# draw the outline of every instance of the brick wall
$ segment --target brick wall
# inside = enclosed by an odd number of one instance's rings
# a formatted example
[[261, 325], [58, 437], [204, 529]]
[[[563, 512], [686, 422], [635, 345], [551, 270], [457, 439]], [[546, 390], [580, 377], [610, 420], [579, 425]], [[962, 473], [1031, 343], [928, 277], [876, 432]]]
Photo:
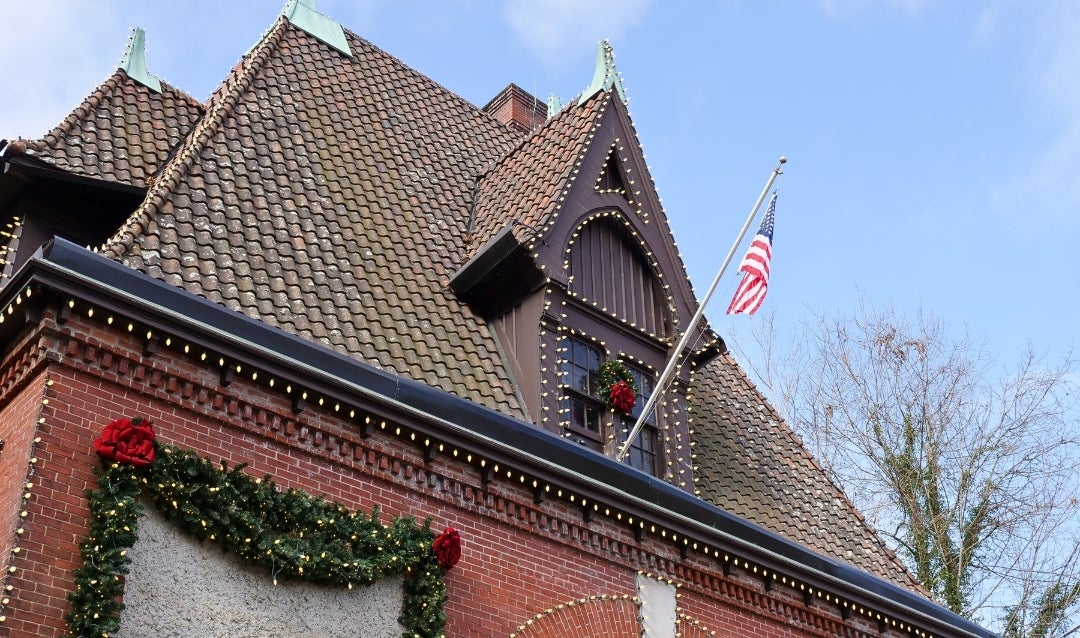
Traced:
[[[475, 467], [443, 453], [426, 460], [421, 444], [395, 432], [398, 424], [390, 423], [364, 438], [356, 424], [328, 407], [312, 406], [295, 413], [285, 393], [245, 374], [223, 385], [219, 368], [195, 349], [184, 355], [180, 343], [147, 356], [142, 338], [77, 316], [60, 325], [46, 317], [37, 336], [26, 341], [39, 356], [38, 373], [17, 387], [10, 383], [2, 405], [8, 446], [3, 453], [0, 532], [9, 534], [15, 523], [26, 525], [9, 585], [0, 636], [59, 636], [64, 632], [65, 594], [78, 560], [78, 544], [88, 521], [84, 490], [94, 487], [92, 441], [111, 418], [142, 416], [153, 419], [159, 438], [233, 465], [246, 462], [251, 475], [269, 475], [279, 485], [303, 489], [366, 512], [378, 505], [384, 521], [395, 515], [430, 516], [436, 531], [450, 523], [462, 533], [462, 561], [448, 573], [448, 637], [591, 635], [638, 635], [635, 575], [642, 572], [680, 587], [679, 610], [682, 635], [823, 636], [849, 632], [835, 608], [807, 608], [796, 595], [763, 591], [762, 582], [736, 572], [724, 577], [719, 562], [694, 553], [683, 559], [673, 544], [650, 535], [636, 541], [629, 527], [602, 516], [583, 518], [580, 506], [557, 498], [535, 500], [531, 488], [499, 475], [485, 484]], [[17, 516], [34, 435], [35, 486], [25, 503], [26, 519]], [[27, 363], [18, 353], [8, 356], [0, 373]]]

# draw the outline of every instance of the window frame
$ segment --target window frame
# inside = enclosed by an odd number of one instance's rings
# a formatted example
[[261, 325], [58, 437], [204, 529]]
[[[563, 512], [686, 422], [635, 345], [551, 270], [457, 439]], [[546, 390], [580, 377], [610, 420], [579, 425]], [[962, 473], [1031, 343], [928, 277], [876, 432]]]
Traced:
[[[564, 435], [579, 437], [578, 441], [607, 456], [613, 456], [625, 441], [626, 437], [654, 390], [655, 374], [620, 357], [632, 373], [638, 390], [634, 407], [628, 415], [610, 409], [597, 390], [595, 377], [602, 362], [612, 358], [600, 343], [578, 332], [559, 337], [558, 371], [560, 382], [560, 424]], [[622, 462], [656, 477], [660, 477], [661, 456], [658, 411], [654, 410], [651, 418], [645, 422], [642, 429]], [[574, 412], [579, 409], [595, 414], [595, 429], [589, 427], [590, 417], [578, 418]]]
[[[575, 335], [568, 335], [560, 338], [559, 376], [562, 393], [560, 397], [560, 410], [564, 411], [564, 418], [560, 420], [564, 428], [574, 434], [587, 437], [597, 446], [603, 446], [605, 425], [604, 413], [607, 411], [603, 401], [596, 396], [595, 385], [595, 376], [604, 355], [603, 350], [596, 344]], [[574, 411], [578, 405], [584, 410], [584, 426], [575, 423]], [[595, 429], [589, 427], [589, 413], [595, 414]], [[578, 360], [578, 349], [584, 350], [584, 366]], [[595, 355], [595, 367], [588, 367], [590, 355]], [[582, 372], [585, 377], [581, 383], [576, 382], [578, 372]]]
[[[659, 476], [659, 464], [660, 456], [658, 448], [659, 441], [658, 406], [654, 406], [650, 419], [645, 420], [637, 437], [628, 449], [623, 462], [653, 476]], [[628, 368], [633, 376], [638, 392], [635, 398], [635, 404], [629, 414], [619, 414], [612, 426], [618, 429], [618, 447], [621, 448], [640, 415], [645, 405], [655, 390], [656, 376], [637, 366], [627, 363]], [[644, 467], [646, 454], [649, 459], [649, 467]]]

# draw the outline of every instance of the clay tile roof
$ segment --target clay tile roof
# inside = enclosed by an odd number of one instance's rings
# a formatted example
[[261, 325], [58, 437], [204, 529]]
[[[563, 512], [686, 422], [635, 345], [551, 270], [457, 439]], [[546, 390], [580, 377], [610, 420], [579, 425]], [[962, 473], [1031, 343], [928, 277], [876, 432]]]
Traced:
[[118, 69], [89, 95], [63, 122], [39, 140], [26, 142], [26, 152], [60, 169], [80, 175], [137, 186], [145, 186], [152, 175], [159, 170], [174, 149], [202, 116], [203, 109], [199, 102], [181, 91], [162, 82], [160, 94], [130, 78], [124, 71]]
[[312, 341], [521, 418], [525, 417], [488, 325], [455, 297], [448, 287], [449, 276], [462, 261], [472, 193], [479, 174], [510, 149], [519, 136], [487, 114], [352, 33], [345, 32], [354, 57], [348, 58], [280, 19], [250, 54], [237, 66], [208, 103], [205, 116], [148, 193], [145, 203], [101, 250], [142, 271]]
[[[601, 91], [580, 105], [568, 106], [507, 154], [482, 180], [478, 193], [470, 242], [474, 251], [482, 247], [510, 221], [517, 221], [533, 228], [544, 228], [559, 210], [563, 195], [572, 183], [577, 165], [588, 148], [592, 132], [610, 102], [610, 93]], [[527, 232], [526, 227], [515, 227], [515, 234]]]
[[923, 591], [895, 556], [884, 544], [806, 450], [801, 442], [747, 378], [731, 356], [723, 354], [696, 372], [691, 393], [692, 415], [695, 423], [697, 459], [696, 486], [702, 498], [720, 507], [823, 554], [832, 556], [914, 591]]

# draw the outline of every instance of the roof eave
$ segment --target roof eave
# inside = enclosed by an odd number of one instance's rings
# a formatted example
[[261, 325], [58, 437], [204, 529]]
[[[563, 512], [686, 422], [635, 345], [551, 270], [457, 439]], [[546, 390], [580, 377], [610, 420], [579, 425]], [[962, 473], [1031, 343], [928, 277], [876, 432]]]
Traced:
[[[233, 311], [60, 239], [54, 239], [32, 257], [0, 293], [0, 305], [12, 320], [0, 329], [0, 340], [8, 340], [20, 315], [31, 321], [41, 313], [14, 314], [14, 305], [28, 305], [24, 290], [51, 291], [80, 300], [214, 352], [226, 360], [265, 371], [312, 393], [345, 403], [363, 402], [363, 409], [407, 425], [421, 433], [456, 445], [542, 481], [547, 481], [627, 514], [655, 522], [684, 539], [741, 555], [763, 567], [788, 573], [813, 587], [839, 592], [852, 603], [886, 610], [897, 620], [925, 627], [938, 635], [993, 638], [994, 634], [915, 593], [838, 561], [815, 553], [798, 544], [711, 505], [671, 485], [524, 422], [414, 380], [391, 374]], [[47, 295], [34, 293], [35, 301]]]

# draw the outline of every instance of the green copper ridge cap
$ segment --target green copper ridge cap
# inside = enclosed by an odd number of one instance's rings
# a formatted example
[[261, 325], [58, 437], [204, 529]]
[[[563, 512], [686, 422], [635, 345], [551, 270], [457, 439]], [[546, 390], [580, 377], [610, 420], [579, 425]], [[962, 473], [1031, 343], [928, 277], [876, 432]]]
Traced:
[[127, 48], [119, 67], [132, 79], [158, 93], [162, 92], [159, 79], [148, 71], [145, 58], [145, 31], [139, 27], [134, 27]]
[[316, 0], [288, 0], [283, 10], [283, 14], [288, 21], [298, 28], [349, 57], [353, 56], [341, 25], [330, 18], [318, 12], [316, 8]]
[[607, 40], [602, 40], [598, 43], [595, 69], [591, 84], [584, 92], [579, 100], [579, 105], [601, 90], [610, 91], [614, 88], [623, 103], [627, 104], [628, 100], [620, 77], [614, 66], [614, 54], [612, 48]]
[[549, 95], [547, 102], [547, 116], [549, 119], [559, 112], [562, 107], [561, 99], [553, 93]]

